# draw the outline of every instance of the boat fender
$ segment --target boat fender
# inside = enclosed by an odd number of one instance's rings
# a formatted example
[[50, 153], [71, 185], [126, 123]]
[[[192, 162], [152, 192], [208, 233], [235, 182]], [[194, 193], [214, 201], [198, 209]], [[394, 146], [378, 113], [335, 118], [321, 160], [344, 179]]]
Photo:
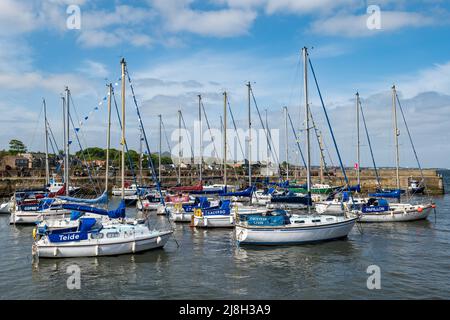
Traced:
[[437, 205], [433, 204], [430, 206], [434, 209], [437, 207], [435, 206]]
[[420, 207], [416, 210], [420, 213], [424, 210], [422, 209], [424, 208]]
[[160, 244], [162, 240], [160, 236], [158, 236], [156, 240], [156, 243], [159, 244]]
[[198, 217], [202, 217], [202, 210], [199, 208], [198, 208], [194, 210], [194, 215]]
[[37, 227], [33, 229], [32, 234], [34, 240], [36, 240], [37, 232]]

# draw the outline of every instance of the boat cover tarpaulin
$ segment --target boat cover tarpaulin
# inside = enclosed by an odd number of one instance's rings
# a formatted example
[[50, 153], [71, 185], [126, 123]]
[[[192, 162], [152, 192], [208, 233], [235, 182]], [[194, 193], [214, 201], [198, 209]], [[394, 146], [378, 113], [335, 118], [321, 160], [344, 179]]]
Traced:
[[223, 196], [228, 196], [245, 197], [251, 197], [252, 193], [255, 191], [255, 187], [253, 185], [252, 187], [248, 187], [247, 189], [241, 191], [231, 192], [227, 192], [221, 193], [218, 195]]
[[108, 199], [107, 193], [105, 190], [102, 195], [96, 198], [92, 199], [87, 199], [77, 198], [66, 196], [61, 196], [58, 198], [71, 202], [79, 203], [96, 204], [103, 204], [107, 203]]
[[124, 200], [121, 200], [121, 201], [117, 209], [109, 211], [101, 208], [97, 208], [95, 207], [77, 204], [64, 204], [61, 206], [65, 209], [69, 210], [73, 210], [83, 212], [87, 212], [102, 215], [106, 215], [111, 218], [121, 218], [125, 217], [125, 208], [126, 208]]
[[402, 190], [398, 189], [394, 189], [396, 190], [382, 191], [381, 191], [373, 193], [369, 193], [369, 196], [371, 197], [375, 197], [392, 198], [400, 198], [401, 196]]

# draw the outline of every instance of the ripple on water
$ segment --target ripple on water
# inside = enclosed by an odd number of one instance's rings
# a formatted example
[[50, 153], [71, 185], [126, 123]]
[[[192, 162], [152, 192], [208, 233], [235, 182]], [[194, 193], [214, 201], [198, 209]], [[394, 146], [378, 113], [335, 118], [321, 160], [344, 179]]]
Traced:
[[[354, 228], [347, 239], [311, 245], [271, 247], [236, 246], [233, 230], [227, 229], [216, 230], [191, 228], [188, 224], [176, 224], [174, 234], [179, 246], [171, 239], [164, 249], [137, 254], [114, 257], [51, 260], [43, 259], [33, 265], [31, 259], [32, 227], [9, 226], [8, 216], [0, 216], [0, 298], [22, 299], [26, 298], [47, 299], [112, 299], [116, 298], [127, 299], [218, 299], [222, 298], [233, 299], [304, 299], [327, 298], [350, 299], [389, 299], [450, 298], [450, 271], [448, 267], [450, 254], [450, 196], [446, 195], [436, 200], [438, 207], [437, 223], [431, 215], [427, 221], [387, 224], [363, 224], [361, 233], [358, 228]], [[68, 276], [66, 267], [75, 263], [80, 266], [82, 290], [68, 290], [66, 283]], [[381, 290], [367, 290], [367, 267], [375, 264], [381, 268]], [[154, 215], [152, 225], [168, 228], [167, 218]], [[135, 215], [131, 207], [128, 212]]]

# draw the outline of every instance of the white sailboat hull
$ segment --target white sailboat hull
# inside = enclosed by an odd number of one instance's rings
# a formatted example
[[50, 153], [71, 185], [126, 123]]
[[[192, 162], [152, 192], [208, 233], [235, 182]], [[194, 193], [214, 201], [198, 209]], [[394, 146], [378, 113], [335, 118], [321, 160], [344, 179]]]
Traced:
[[235, 220], [233, 215], [219, 215], [203, 216], [199, 217], [194, 215], [193, 225], [196, 227], [213, 228], [230, 228], [234, 227], [235, 223]]
[[192, 212], [171, 212], [170, 215], [171, 220], [175, 222], [191, 222], [193, 214]]
[[35, 243], [32, 248], [33, 254], [41, 258], [61, 258], [84, 257], [109, 256], [114, 255], [128, 254], [145, 251], [153, 249], [162, 248], [168, 240], [172, 232], [170, 231], [163, 232], [158, 232], [150, 236], [141, 236], [131, 237], [128, 239], [91, 239], [81, 242], [70, 242], [56, 245], [49, 242], [44, 242], [42, 239]]
[[143, 200], [141, 201], [137, 201], [136, 206], [139, 211], [156, 211], [158, 208], [160, 204], [159, 202], [151, 202], [147, 200]]
[[[404, 222], [420, 220], [426, 219], [432, 211], [431, 205], [427, 206], [414, 206], [410, 208], [400, 209], [396, 209], [385, 212], [377, 213], [363, 213], [360, 217], [360, 222]], [[422, 208], [418, 211], [418, 207]]]
[[59, 209], [57, 210], [31, 211], [20, 211], [12, 212], [10, 218], [10, 224], [35, 224], [48, 219], [62, 219], [71, 216], [71, 211], [63, 209]]
[[260, 227], [248, 226], [241, 224], [236, 225], [236, 238], [239, 244], [264, 245], [298, 244], [307, 243], [337, 239], [346, 237], [353, 227], [357, 219], [358, 218], [352, 218], [333, 223], [317, 225], [306, 225], [294, 224], [277, 227]]

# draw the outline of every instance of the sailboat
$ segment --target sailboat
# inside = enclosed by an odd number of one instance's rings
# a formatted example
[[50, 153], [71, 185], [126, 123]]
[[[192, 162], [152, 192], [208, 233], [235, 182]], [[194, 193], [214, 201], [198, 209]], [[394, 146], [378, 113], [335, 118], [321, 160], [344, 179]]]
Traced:
[[[108, 211], [108, 210], [82, 205], [65, 205], [68, 209], [102, 215], [107, 215], [110, 219], [106, 221], [101, 218], [91, 217], [81, 217], [75, 229], [54, 230], [38, 236], [32, 246], [33, 256], [51, 258], [103, 256], [133, 253], [163, 247], [168, 240], [173, 231], [166, 231], [152, 230], [145, 224], [133, 219], [128, 223], [124, 221], [125, 213], [124, 191], [122, 191], [122, 199], [117, 209]], [[125, 180], [125, 85], [126, 63], [123, 58], [121, 62], [122, 78], [122, 136], [121, 140], [122, 148], [121, 166], [122, 190], [124, 190]], [[135, 99], [141, 129], [144, 130], [137, 103]], [[109, 85], [111, 99], [112, 84]], [[144, 133], [145, 140], [148, 147], [147, 139]], [[132, 86], [133, 98], [135, 98]], [[110, 111], [110, 100], [109, 101], [109, 113]]]
[[[398, 143], [399, 131], [397, 123], [397, 101], [403, 115], [403, 111], [400, 104], [395, 85], [392, 88], [392, 104], [394, 124], [395, 153], [396, 159], [396, 180], [397, 184], [396, 189], [389, 192], [396, 192], [398, 195], [398, 203], [390, 203], [383, 198], [389, 197], [385, 194], [387, 190], [368, 195], [374, 197], [369, 199], [366, 204], [363, 204], [358, 208], [352, 211], [361, 215], [360, 222], [388, 222], [411, 221], [426, 219], [431, 212], [437, 207], [432, 201], [425, 203], [400, 203], [400, 194], [399, 161], [399, 147]], [[419, 168], [421, 168], [407, 124], [403, 116], [409, 137]]]
[[[195, 210], [193, 215], [191, 224], [196, 227], [233, 227], [235, 222], [235, 216], [231, 212], [231, 200], [220, 200], [218, 207], [211, 207], [203, 209], [199, 208]], [[223, 185], [227, 186], [227, 92], [223, 92], [224, 100], [224, 119], [223, 142]], [[227, 192], [226, 186], [223, 191]]]
[[[66, 86], [66, 96], [62, 98], [64, 117], [64, 145], [65, 150], [64, 155], [64, 183], [57, 187], [57, 191], [53, 193], [33, 193], [35, 192], [26, 193], [23, 197], [16, 192], [13, 199], [11, 209], [10, 224], [33, 224], [41, 221], [45, 219], [60, 218], [64, 218], [70, 216], [70, 212], [60, 207], [66, 201], [54, 197], [66, 194], [68, 197], [70, 193], [69, 176], [69, 139], [69, 128], [70, 90]], [[52, 182], [49, 177], [48, 160], [48, 127], [46, 106], [45, 99], [43, 99], [44, 118], [45, 126], [46, 152], [46, 182], [47, 186], [54, 184], [55, 178]]]
[[[342, 238], [346, 237], [353, 227], [358, 216], [337, 216], [309, 214], [310, 206], [308, 206], [308, 214], [296, 214], [289, 216], [284, 212], [276, 211], [272, 213], [264, 215], [251, 215], [237, 222], [235, 230], [236, 239], [239, 244], [266, 245], [293, 244], [298, 244]], [[307, 48], [303, 48], [302, 52], [304, 64], [304, 81], [306, 125], [307, 165], [307, 190], [309, 198], [311, 193], [311, 177], [310, 170], [311, 166], [310, 137], [310, 133], [309, 120], [310, 116], [308, 96], [308, 87], [307, 76], [309, 58], [308, 57]], [[341, 163], [345, 178], [345, 171]], [[331, 126], [329, 125], [330, 131], [332, 134]], [[323, 104], [324, 112], [325, 108]]]

